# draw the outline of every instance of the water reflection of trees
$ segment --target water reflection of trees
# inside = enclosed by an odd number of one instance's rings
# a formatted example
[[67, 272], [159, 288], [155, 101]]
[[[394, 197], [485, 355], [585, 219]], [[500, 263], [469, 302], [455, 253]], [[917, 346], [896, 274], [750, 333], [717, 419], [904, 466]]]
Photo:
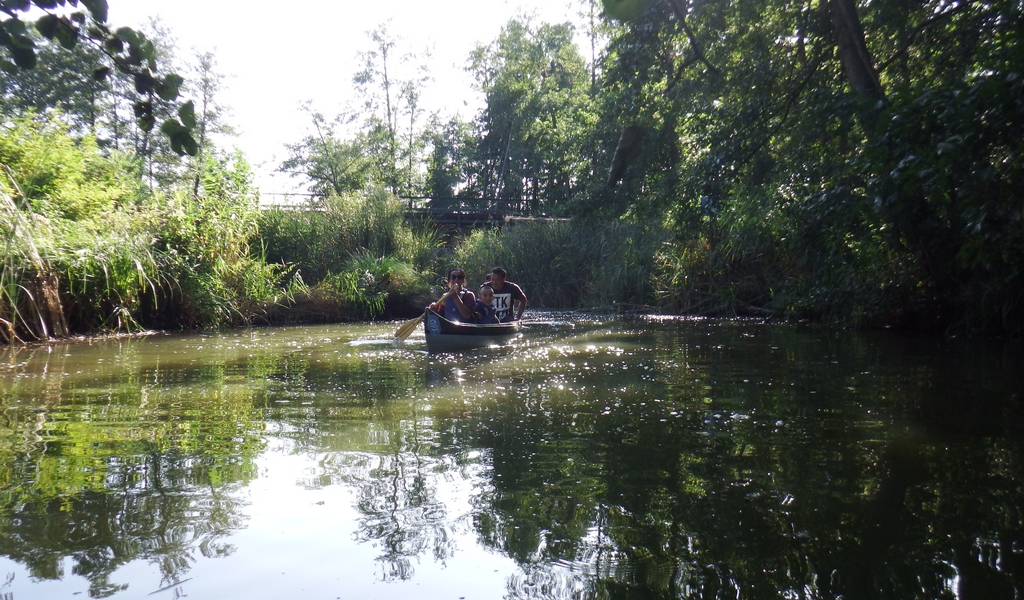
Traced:
[[188, 470], [182, 466], [189, 461], [176, 458], [147, 456], [142, 464], [153, 472], [146, 485], [136, 484], [106, 491], [87, 491], [71, 496], [48, 498], [13, 498], [5, 493], [0, 521], [0, 552], [27, 567], [32, 576], [42, 579], [58, 579], [64, 576], [62, 565], [66, 558], [72, 561], [71, 573], [88, 579], [90, 597], [104, 597], [125, 589], [128, 585], [112, 582], [112, 575], [120, 567], [135, 560], [145, 560], [158, 566], [164, 582], [176, 582], [189, 570], [195, 551], [207, 557], [224, 556], [233, 550], [222, 539], [241, 526], [240, 505], [231, 487], [217, 489], [176, 480]]
[[384, 581], [410, 579], [414, 573], [413, 561], [425, 555], [442, 562], [453, 554], [454, 544], [450, 530], [453, 524], [446, 503], [437, 497], [435, 483], [437, 462], [417, 455], [413, 452], [397, 452], [391, 455], [344, 454], [334, 456], [329, 467], [343, 473], [338, 479], [358, 491], [357, 507], [362, 516], [355, 534], [357, 540], [379, 547], [378, 561], [381, 566], [380, 579]]
[[[1020, 403], [1003, 389], [985, 389], [986, 381], [1007, 381], [1005, 374], [980, 375], [968, 387], [956, 379], [974, 367], [936, 364], [929, 353], [906, 347], [895, 352], [860, 336], [823, 342], [790, 329], [738, 324], [699, 332], [666, 330], [642, 340], [611, 328], [595, 339], [567, 345], [564, 356], [544, 356], [536, 367], [513, 360], [471, 364], [451, 380], [442, 364], [427, 369], [428, 399], [415, 397], [422, 384], [414, 368], [385, 360], [304, 375], [311, 391], [308, 407], [282, 409], [273, 416], [293, 425], [296, 450], [320, 456], [321, 472], [304, 483], [315, 486], [343, 483], [358, 491], [358, 540], [379, 545], [382, 580], [410, 578], [418, 556], [443, 561], [454, 551], [454, 535], [463, 521], [442, 489], [450, 480], [477, 481], [469, 517], [481, 543], [516, 559], [522, 570], [508, 580], [508, 598], [743, 597], [1002, 598], [1020, 594], [1023, 571], [1020, 562], [1023, 449], [1013, 434]], [[967, 389], [972, 402], [988, 393], [987, 408], [964, 410], [962, 397], [937, 392]], [[998, 490], [979, 498], [977, 490]], [[471, 401], [450, 397], [470, 393]]]
[[[531, 378], [471, 415], [474, 443], [493, 449], [493, 488], [478, 499], [476, 525], [482, 541], [511, 555], [525, 567], [509, 584], [510, 598], [626, 597], [1019, 598], [1024, 577], [1021, 558], [1024, 493], [1020, 422], [1002, 419], [1021, 408], [1011, 380], [994, 389], [951, 388], [951, 394], [932, 387], [936, 381], [952, 384], [957, 375], [940, 375], [935, 364], [886, 365], [893, 358], [873, 344], [825, 346], [795, 339], [731, 343], [729, 336], [711, 336], [704, 345], [669, 336], [650, 341], [655, 353], [636, 352], [640, 363], [622, 364], [621, 348], [574, 357], [610, 375], [598, 392], [558, 390], [541, 378]], [[956, 389], [991, 405], [987, 412], [967, 407], [984, 439], [970, 435], [957, 421], [965, 398]], [[627, 372], [631, 369], [662, 386], [642, 386]], [[807, 370], [815, 370], [816, 390], [807, 390]]]
[[607, 326], [592, 335], [578, 328], [579, 339], [525, 361], [514, 353], [458, 366], [397, 359], [387, 352], [331, 359], [299, 352], [189, 368], [137, 370], [106, 391], [50, 383], [41, 407], [15, 399], [0, 414], [0, 549], [40, 577], [55, 577], [65, 556], [93, 583], [89, 593], [100, 597], [118, 590], [111, 574], [130, 560], [154, 561], [169, 583], [186, 573], [193, 556], [231, 552], [223, 537], [242, 524], [235, 489], [254, 477], [253, 464], [265, 422], [320, 468], [299, 483], [311, 488], [342, 484], [356, 491], [356, 539], [379, 550], [380, 580], [408, 580], [421, 556], [444, 563], [455, 551], [455, 538], [468, 531], [522, 566], [508, 581], [507, 598], [1010, 598], [1023, 593], [1024, 449], [1019, 377], [1005, 363], [955, 354], [937, 359], [934, 351], [852, 336], [822, 341], [789, 328], [766, 329], [755, 324], [681, 325], [639, 334]]
[[[0, 393], [0, 542], [0, 553], [24, 565], [33, 578], [62, 579], [65, 560], [71, 560], [70, 573], [88, 579], [90, 597], [106, 597], [128, 588], [114, 580], [119, 567], [141, 559], [157, 566], [165, 585], [183, 579], [197, 555], [216, 558], [233, 552], [225, 538], [245, 523], [238, 488], [256, 476], [254, 458], [264, 442], [253, 433], [262, 429], [253, 410], [253, 390], [231, 381], [247, 368], [224, 364], [166, 371], [153, 363], [136, 362], [131, 346], [117, 356], [118, 368], [97, 368], [87, 377], [63, 358], [67, 353], [59, 349], [42, 363], [27, 363], [22, 376]], [[75, 354], [87, 350], [76, 346]]]
[[356, 492], [356, 507], [360, 515], [355, 534], [357, 540], [379, 548], [378, 560], [381, 581], [408, 580], [414, 575], [414, 562], [424, 555], [443, 563], [455, 550], [453, 535], [459, 524], [450, 507], [451, 498], [441, 496], [439, 484], [467, 478], [464, 469], [473, 467], [460, 457], [463, 451], [453, 446], [436, 414], [417, 408], [418, 399], [408, 397], [408, 391], [419, 386], [422, 379], [410, 363], [384, 358], [322, 368], [313, 366], [304, 374], [311, 390], [319, 390], [304, 408], [278, 407], [271, 415], [289, 423], [292, 432], [288, 436], [298, 452], [318, 457], [319, 473], [300, 483], [313, 488], [342, 483]]

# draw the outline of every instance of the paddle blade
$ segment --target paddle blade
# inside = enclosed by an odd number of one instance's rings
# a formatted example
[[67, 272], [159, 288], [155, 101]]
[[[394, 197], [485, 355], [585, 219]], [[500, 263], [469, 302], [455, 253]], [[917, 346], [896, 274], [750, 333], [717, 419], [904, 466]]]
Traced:
[[399, 326], [395, 333], [395, 337], [399, 340], [405, 340], [416, 329], [423, 317], [423, 315], [419, 315], [419, 316], [406, 322]]

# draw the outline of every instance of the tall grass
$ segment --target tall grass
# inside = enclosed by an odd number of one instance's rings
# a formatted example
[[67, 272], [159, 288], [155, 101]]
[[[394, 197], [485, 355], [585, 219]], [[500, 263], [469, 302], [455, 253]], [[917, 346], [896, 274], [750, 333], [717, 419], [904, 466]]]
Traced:
[[282, 286], [283, 266], [266, 264], [261, 245], [259, 254], [252, 252], [250, 244], [257, 239], [260, 220], [257, 195], [251, 186], [248, 166], [239, 155], [208, 155], [199, 171], [201, 185], [198, 194], [185, 187], [154, 195], [145, 208], [155, 219], [146, 229], [153, 233], [165, 274], [169, 275], [162, 290], [164, 308], [157, 315], [160, 326], [212, 327], [223, 325], [247, 325], [256, 320], [267, 320], [273, 304], [285, 295]]
[[874, 320], [893, 317], [906, 307], [915, 278], [913, 262], [887, 244], [877, 223], [871, 223], [872, 213], [861, 209], [863, 202], [848, 190], [839, 189], [809, 194], [755, 186], [739, 188], [712, 210], [680, 209], [668, 226], [677, 234], [656, 253], [660, 304], [670, 312], [729, 316], [740, 314], [806, 318], [850, 325], [872, 325]]
[[764, 314], [771, 312], [780, 292], [786, 289], [797, 274], [783, 253], [785, 232], [790, 225], [786, 214], [775, 206], [775, 202], [757, 189], [741, 194], [736, 194], [720, 206], [712, 208], [708, 206], [679, 210], [667, 226], [676, 233], [672, 240], [659, 248], [655, 258], [658, 265], [657, 285], [662, 306], [672, 312], [715, 315]]
[[94, 328], [105, 331], [131, 331], [145, 329], [138, 321], [144, 298], [157, 298], [160, 290], [166, 283], [166, 274], [162, 273], [161, 257], [153, 251], [149, 234], [127, 232], [123, 226], [113, 226], [99, 231], [85, 228], [76, 223], [61, 233], [53, 260], [55, 270], [63, 274], [65, 306], [69, 321], [76, 323], [90, 323]]
[[257, 232], [258, 201], [247, 164], [239, 154], [229, 155], [207, 150], [193, 166], [189, 179], [176, 188], [153, 194], [144, 191], [135, 163], [120, 155], [102, 155], [92, 139], [72, 140], [63, 125], [50, 114], [13, 119], [0, 125], [0, 163], [7, 173], [0, 183], [0, 342], [41, 340], [74, 332], [130, 332], [149, 327], [200, 327], [247, 323], [267, 318], [276, 303], [285, 301], [289, 291], [281, 287], [282, 267], [251, 253], [249, 244]]
[[301, 272], [304, 280], [312, 286], [331, 274], [342, 273], [353, 255], [365, 251], [377, 257], [392, 256], [409, 262], [414, 254], [422, 254], [422, 244], [416, 240], [411, 229], [405, 225], [401, 201], [381, 190], [368, 193], [356, 193], [330, 197], [317, 204], [298, 210], [270, 209], [261, 216], [259, 228], [268, 261], [289, 265]]
[[47, 335], [46, 322], [40, 322], [40, 327], [36, 328], [27, 316], [21, 313], [26, 306], [22, 299], [33, 300], [31, 291], [27, 286], [30, 274], [33, 270], [38, 273], [48, 271], [35, 243], [34, 225], [28, 216], [24, 214], [17, 208], [9, 194], [0, 188], [0, 237], [3, 241], [3, 253], [0, 265], [0, 341], [9, 342], [19, 339], [19, 331], [25, 332], [35, 337]]
[[657, 300], [654, 282], [655, 252], [668, 238], [667, 232], [659, 226], [618, 221], [607, 223], [584, 223], [560, 221], [517, 224], [500, 230], [476, 231], [456, 246], [452, 264], [466, 269], [471, 281], [480, 282], [493, 266], [502, 266], [508, 273], [508, 278], [522, 286], [532, 305], [559, 308], [606, 308], [648, 306]]
[[293, 211], [274, 209], [265, 212], [260, 221], [260, 235], [267, 261], [282, 265], [292, 274], [297, 274], [313, 288], [303, 305], [314, 305], [318, 310], [354, 319], [372, 318], [387, 314], [402, 315], [419, 309], [429, 295], [432, 276], [448, 253], [443, 234], [427, 223], [406, 224], [402, 205], [398, 199], [382, 190], [370, 192], [333, 196], [316, 205]]

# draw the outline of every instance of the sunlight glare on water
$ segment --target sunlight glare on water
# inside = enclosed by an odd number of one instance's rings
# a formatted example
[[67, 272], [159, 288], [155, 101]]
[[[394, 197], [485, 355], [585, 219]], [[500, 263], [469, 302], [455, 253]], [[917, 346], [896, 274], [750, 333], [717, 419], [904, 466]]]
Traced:
[[751, 321], [533, 312], [518, 337], [507, 344], [459, 353], [427, 354], [422, 330], [400, 344], [392, 337], [397, 324], [357, 324], [86, 341], [0, 349], [0, 549], [0, 594], [27, 597], [138, 597], [160, 591], [178, 597], [256, 598], [307, 597], [439, 598], [744, 597], [1013, 597], [1021, 594], [1022, 468], [1021, 349], [1013, 343], [976, 343], [841, 332]]

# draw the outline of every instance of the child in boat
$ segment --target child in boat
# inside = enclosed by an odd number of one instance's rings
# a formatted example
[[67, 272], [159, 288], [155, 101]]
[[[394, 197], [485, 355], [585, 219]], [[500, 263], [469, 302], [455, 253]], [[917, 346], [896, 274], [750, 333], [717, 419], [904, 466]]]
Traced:
[[494, 292], [492, 287], [488, 284], [484, 284], [479, 288], [478, 297], [473, 313], [473, 321], [478, 324], [496, 324], [495, 310], [492, 304], [494, 299]]

